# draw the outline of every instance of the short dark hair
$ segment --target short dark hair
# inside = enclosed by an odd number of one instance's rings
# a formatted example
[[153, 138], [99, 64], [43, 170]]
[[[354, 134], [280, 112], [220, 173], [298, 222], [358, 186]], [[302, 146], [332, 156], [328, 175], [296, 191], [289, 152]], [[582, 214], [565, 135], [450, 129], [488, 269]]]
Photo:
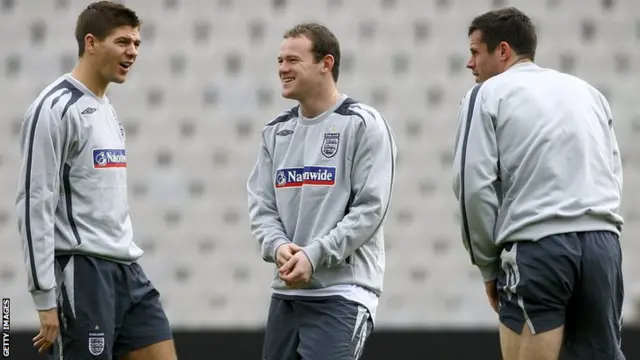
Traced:
[[537, 36], [536, 29], [531, 20], [526, 14], [514, 7], [510, 7], [488, 12], [474, 18], [469, 27], [468, 32], [469, 37], [476, 30], [481, 31], [482, 40], [486, 44], [489, 51], [494, 51], [499, 44], [503, 41], [507, 43], [521, 56], [525, 56], [531, 60], [534, 60], [537, 46]]
[[85, 44], [84, 39], [87, 34], [91, 34], [100, 40], [106, 38], [115, 29], [122, 26], [140, 27], [141, 23], [135, 12], [121, 4], [110, 1], [98, 1], [90, 4], [81, 13], [78, 17], [75, 31], [75, 35], [78, 45], [79, 56], [82, 57], [85, 51]]
[[303, 23], [295, 26], [284, 33], [284, 38], [298, 37], [303, 36], [308, 38], [312, 44], [312, 48], [311, 50], [314, 56], [314, 60], [317, 62], [321, 61], [326, 55], [331, 55], [334, 59], [334, 65], [332, 69], [332, 76], [334, 81], [337, 82], [339, 77], [340, 55], [340, 49], [339, 42], [334, 34], [326, 27], [317, 23]]

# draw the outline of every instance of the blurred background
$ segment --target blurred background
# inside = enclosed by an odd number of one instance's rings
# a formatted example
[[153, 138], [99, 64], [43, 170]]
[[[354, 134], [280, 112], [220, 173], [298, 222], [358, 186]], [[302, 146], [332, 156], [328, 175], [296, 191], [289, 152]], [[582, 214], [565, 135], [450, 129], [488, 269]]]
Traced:
[[[379, 304], [376, 333], [363, 359], [383, 359], [400, 350], [433, 355], [436, 360], [481, 355], [480, 359], [497, 359], [496, 317], [488, 306], [478, 271], [472, 267], [460, 240], [456, 204], [451, 189], [452, 150], [457, 108], [464, 94], [475, 83], [466, 65], [468, 53], [467, 26], [473, 17], [491, 9], [513, 5], [528, 13], [539, 28], [538, 64], [574, 74], [592, 83], [608, 97], [614, 112], [614, 122], [625, 165], [624, 214], [627, 224], [622, 238], [626, 281], [625, 323], [629, 329], [639, 323], [640, 267], [634, 260], [639, 255], [640, 211], [635, 205], [640, 183], [640, 109], [640, 2], [634, 0], [210, 0], [126, 0], [143, 20], [141, 52], [127, 83], [111, 86], [108, 95], [126, 129], [130, 202], [136, 240], [146, 253], [140, 263], [161, 293], [165, 308], [177, 334], [182, 359], [190, 358], [201, 345], [211, 357], [229, 359], [259, 358], [260, 332], [267, 314], [273, 268], [261, 260], [257, 243], [249, 234], [245, 182], [256, 158], [262, 126], [294, 103], [281, 98], [276, 59], [283, 32], [300, 21], [318, 21], [328, 26], [341, 42], [340, 90], [381, 110], [396, 133], [399, 151], [395, 196], [386, 226], [387, 267], [384, 294]], [[29, 293], [14, 211], [14, 201], [20, 158], [18, 133], [25, 110], [43, 88], [76, 64], [77, 46], [73, 34], [77, 15], [91, 2], [84, 0], [0, 0], [0, 205], [0, 296], [12, 298], [13, 349], [28, 347], [21, 360], [33, 355], [27, 343], [39, 326]], [[452, 339], [478, 342], [477, 347], [456, 347]], [[640, 335], [629, 332], [627, 343], [640, 343]]]

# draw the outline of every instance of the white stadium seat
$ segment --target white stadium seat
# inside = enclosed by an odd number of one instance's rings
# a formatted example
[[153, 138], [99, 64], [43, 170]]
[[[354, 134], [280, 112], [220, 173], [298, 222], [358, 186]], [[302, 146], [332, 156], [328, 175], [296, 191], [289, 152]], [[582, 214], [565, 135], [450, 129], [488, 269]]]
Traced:
[[[624, 307], [626, 322], [639, 321], [640, 266], [631, 263], [640, 250], [640, 211], [636, 208], [640, 195], [640, 167], [638, 89], [640, 82], [640, 1], [619, 0], [608, 10], [597, 0], [532, 1], [424, 0], [373, 1], [369, 0], [180, 0], [156, 2], [134, 0], [125, 2], [137, 11], [145, 24], [139, 58], [129, 82], [111, 87], [108, 93], [127, 131], [130, 204], [137, 241], [147, 253], [140, 262], [163, 296], [171, 322], [178, 328], [225, 327], [260, 327], [265, 322], [273, 266], [264, 263], [249, 230], [245, 184], [258, 152], [261, 127], [294, 103], [280, 97], [276, 58], [283, 31], [299, 21], [314, 20], [327, 24], [343, 42], [344, 68], [338, 85], [351, 96], [379, 108], [396, 132], [400, 154], [393, 206], [386, 225], [387, 249], [385, 292], [378, 311], [378, 326], [463, 327], [494, 326], [496, 321], [487, 304], [482, 283], [461, 243], [450, 172], [455, 122], [459, 102], [474, 81], [465, 66], [468, 52], [467, 27], [472, 17], [493, 7], [513, 4], [530, 13], [540, 31], [538, 63], [579, 75], [604, 90], [611, 99], [620, 146], [626, 153], [624, 211], [627, 221], [622, 250], [630, 255], [625, 265], [626, 285], [629, 289]], [[77, 51], [73, 31], [76, 17], [89, 0], [51, 1], [0, 1], [0, 43], [5, 51], [0, 54], [0, 157], [0, 296], [14, 298], [13, 328], [36, 327], [37, 317], [26, 289], [27, 283], [13, 206], [20, 162], [17, 126], [39, 90], [73, 65]]]

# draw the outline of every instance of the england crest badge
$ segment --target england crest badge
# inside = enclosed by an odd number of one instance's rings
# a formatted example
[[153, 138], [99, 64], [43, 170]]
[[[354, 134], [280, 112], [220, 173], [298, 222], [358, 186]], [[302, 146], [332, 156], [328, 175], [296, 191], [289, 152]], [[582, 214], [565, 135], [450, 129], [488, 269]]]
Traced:
[[332, 132], [324, 133], [324, 138], [321, 147], [321, 154], [327, 158], [331, 158], [335, 156], [338, 151], [340, 139], [340, 133], [336, 131]]
[[88, 344], [89, 351], [92, 355], [97, 356], [103, 353], [105, 345], [104, 333], [89, 333]]

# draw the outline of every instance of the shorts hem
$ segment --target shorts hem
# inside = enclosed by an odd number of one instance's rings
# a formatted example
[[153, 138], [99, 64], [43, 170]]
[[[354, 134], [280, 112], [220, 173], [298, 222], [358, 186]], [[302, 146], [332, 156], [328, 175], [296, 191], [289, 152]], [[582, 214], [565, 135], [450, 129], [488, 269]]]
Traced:
[[506, 319], [500, 318], [500, 323], [512, 331], [520, 335], [526, 322], [517, 320], [511, 319]]
[[626, 360], [626, 357], [623, 355], [614, 355], [613, 357], [609, 356], [594, 356], [594, 355], [590, 353], [585, 358], [584, 354], [577, 354], [574, 352], [569, 352], [565, 350], [563, 354], [564, 358], [568, 360], [582, 360], [586, 358], [590, 360]]
[[535, 334], [539, 334], [547, 332], [559, 328], [564, 325], [564, 319], [561, 320], [559, 319], [555, 321], [550, 319], [547, 317], [543, 318], [539, 318], [534, 321], [520, 320], [517, 319], [500, 317], [500, 323], [519, 335], [521, 334], [525, 326], [529, 327], [531, 323], [533, 327], [532, 332], [535, 332]]
[[544, 321], [543, 324], [545, 325], [537, 325], [534, 323], [535, 334], [539, 334], [543, 333], [557, 329], [565, 325], [565, 321], [563, 318], [562, 320], [554, 321]]
[[118, 351], [114, 351], [114, 356], [119, 357], [123, 356], [131, 352], [145, 348], [154, 344], [173, 339], [173, 334], [170, 332], [158, 332], [153, 334], [141, 337], [135, 339], [135, 345], [121, 346]]

